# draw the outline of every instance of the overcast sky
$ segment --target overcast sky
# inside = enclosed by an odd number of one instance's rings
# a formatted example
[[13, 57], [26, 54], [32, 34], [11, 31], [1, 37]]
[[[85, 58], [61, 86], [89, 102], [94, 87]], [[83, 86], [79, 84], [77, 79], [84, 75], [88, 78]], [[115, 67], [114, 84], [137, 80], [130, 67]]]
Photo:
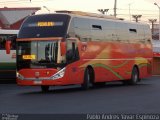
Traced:
[[[54, 12], [56, 10], [76, 10], [90, 12], [98, 13], [97, 9], [101, 8], [104, 9], [109, 9], [108, 13], [106, 14], [113, 15], [114, 0], [31, 0], [31, 3], [30, 0], [0, 0], [0, 6], [1, 8], [6, 7], [41, 7], [42, 9], [37, 13], [46, 13], [48, 12], [46, 8], [43, 8], [43, 6], [45, 6], [52, 12]], [[149, 18], [157, 18], [158, 20], [158, 16], [159, 10], [158, 12], [158, 7], [154, 5], [154, 2], [157, 2], [160, 6], [160, 0], [117, 0], [117, 11], [118, 17], [121, 17], [129, 20], [130, 19], [129, 14], [129, 5], [130, 7], [130, 11], [131, 15], [134, 14], [142, 14], [142, 18], [140, 18], [144, 21], [148, 21]]]

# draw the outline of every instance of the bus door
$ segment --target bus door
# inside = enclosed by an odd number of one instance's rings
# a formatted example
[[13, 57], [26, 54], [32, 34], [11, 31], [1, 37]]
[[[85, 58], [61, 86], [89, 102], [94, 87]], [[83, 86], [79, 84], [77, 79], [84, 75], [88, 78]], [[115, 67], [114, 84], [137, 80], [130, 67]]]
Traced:
[[69, 80], [71, 80], [73, 82], [80, 81], [77, 79], [79, 79], [78, 75], [79, 76], [78, 72], [79, 74], [79, 70], [78, 68], [77, 61], [81, 58], [79, 57], [78, 44], [78, 39], [70, 38], [66, 40], [67, 51], [66, 52], [66, 60], [70, 70], [68, 71], [70, 71], [69, 76]]

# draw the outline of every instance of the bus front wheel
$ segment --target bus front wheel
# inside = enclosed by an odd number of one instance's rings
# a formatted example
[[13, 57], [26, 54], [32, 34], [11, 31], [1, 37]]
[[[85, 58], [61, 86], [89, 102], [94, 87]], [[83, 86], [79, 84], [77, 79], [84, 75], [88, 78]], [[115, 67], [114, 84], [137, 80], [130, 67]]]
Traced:
[[49, 90], [49, 86], [41, 86], [42, 93], [43, 92], [48, 92]]
[[89, 87], [91, 80], [91, 76], [88, 68], [85, 70], [83, 83], [81, 85], [83, 90], [85, 90], [89, 89]]

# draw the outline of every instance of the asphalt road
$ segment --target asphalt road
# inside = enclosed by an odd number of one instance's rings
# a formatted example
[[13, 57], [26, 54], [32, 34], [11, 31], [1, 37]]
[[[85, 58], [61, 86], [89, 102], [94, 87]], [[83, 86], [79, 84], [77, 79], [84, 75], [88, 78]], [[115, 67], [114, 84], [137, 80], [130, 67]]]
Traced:
[[31, 114], [76, 114], [85, 113], [83, 114], [92, 113], [105, 113], [110, 114], [108, 113], [124, 114], [122, 113], [128, 114], [133, 113], [131, 114], [146, 113], [160, 113], [160, 77], [150, 77], [152, 78], [143, 79], [138, 85], [134, 86], [125, 86], [118, 82], [114, 83], [107, 83], [106, 86], [97, 88], [91, 88], [90, 90], [86, 91], [81, 90], [79, 86], [55, 87], [51, 87], [51, 91], [47, 93], [42, 93], [39, 87], [34, 87], [30, 86], [26, 87], [17, 86], [16, 84], [0, 84], [0, 113], [15, 113], [22, 114], [20, 113]]

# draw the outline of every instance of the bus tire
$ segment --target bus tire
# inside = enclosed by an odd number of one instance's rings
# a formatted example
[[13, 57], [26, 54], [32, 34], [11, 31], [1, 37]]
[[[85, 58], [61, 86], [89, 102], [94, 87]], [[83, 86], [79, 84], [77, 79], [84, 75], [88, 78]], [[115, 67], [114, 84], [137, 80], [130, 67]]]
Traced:
[[49, 90], [49, 86], [43, 86], [42, 84], [41, 88], [42, 92], [48, 92]]
[[136, 85], [139, 80], [139, 72], [137, 67], [133, 67], [133, 68], [130, 81], [129, 82], [130, 85]]
[[90, 84], [91, 80], [91, 76], [90, 73], [89, 68], [86, 68], [84, 75], [84, 79], [82, 84], [81, 85], [82, 89], [85, 90], [89, 89]]

